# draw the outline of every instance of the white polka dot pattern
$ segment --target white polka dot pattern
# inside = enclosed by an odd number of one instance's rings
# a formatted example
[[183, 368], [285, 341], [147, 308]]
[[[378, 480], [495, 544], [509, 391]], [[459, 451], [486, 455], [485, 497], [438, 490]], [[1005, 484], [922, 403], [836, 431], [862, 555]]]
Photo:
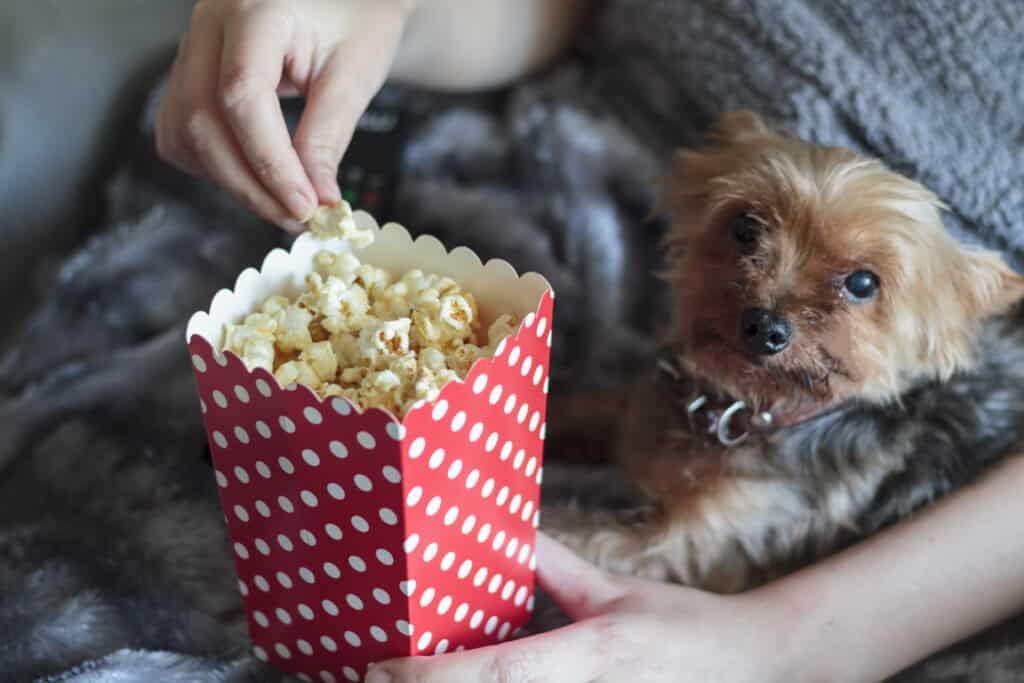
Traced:
[[262, 369], [249, 373], [234, 354], [215, 354], [202, 336], [192, 336], [189, 348], [214, 459], [216, 484], [226, 516], [255, 656], [306, 681], [361, 681], [369, 662], [400, 656], [451, 652], [505, 640], [526, 623], [533, 602], [534, 540], [544, 433], [552, 297], [549, 293], [523, 322], [517, 334], [501, 343], [494, 358], [478, 361], [464, 382], [448, 384], [437, 401], [414, 408], [401, 423], [379, 409], [360, 412], [342, 398], [321, 402], [303, 386], [284, 390]]

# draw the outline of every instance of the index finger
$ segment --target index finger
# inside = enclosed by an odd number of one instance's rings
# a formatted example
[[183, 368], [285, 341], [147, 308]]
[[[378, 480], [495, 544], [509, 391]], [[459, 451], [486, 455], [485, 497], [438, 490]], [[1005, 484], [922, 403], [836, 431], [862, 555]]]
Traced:
[[285, 60], [289, 37], [278, 30], [271, 14], [258, 12], [242, 21], [231, 22], [226, 26], [220, 73], [221, 105], [225, 117], [248, 163], [261, 183], [299, 221], [307, 220], [319, 202], [315, 191], [296, 153], [287, 129], [277, 93]]
[[536, 539], [537, 565], [537, 580], [559, 606], [574, 620], [585, 619], [600, 613], [606, 605], [624, 594], [620, 581], [577, 556], [567, 547], [538, 531]]
[[591, 622], [581, 622], [558, 630], [507, 643], [458, 653], [429, 657], [416, 657], [394, 660], [372, 666], [366, 678], [366, 683], [530, 683], [537, 681], [557, 681], [561, 683], [588, 683], [599, 677], [604, 670], [607, 652], [599, 629]]

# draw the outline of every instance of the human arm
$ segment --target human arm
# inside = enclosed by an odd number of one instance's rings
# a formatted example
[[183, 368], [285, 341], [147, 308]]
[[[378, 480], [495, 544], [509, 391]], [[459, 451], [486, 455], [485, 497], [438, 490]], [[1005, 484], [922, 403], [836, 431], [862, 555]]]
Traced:
[[[195, 5], [189, 30], [182, 41], [157, 118], [157, 147], [162, 158], [193, 174], [210, 176], [251, 210], [274, 222], [297, 231], [319, 203], [336, 203], [340, 198], [336, 170], [360, 116], [389, 74], [406, 83], [452, 90], [492, 87], [506, 83], [543, 64], [565, 47], [586, 0], [525, 0], [513, 3], [491, 0], [201, 0]], [[306, 95], [306, 107], [293, 141], [289, 137], [277, 96], [298, 93]]]
[[544, 65], [565, 49], [587, 5], [587, 0], [521, 0], [514, 2], [495, 0], [418, 0], [409, 15], [390, 75], [396, 81], [440, 90], [459, 91], [493, 88], [508, 84]]
[[799, 624], [798, 635], [791, 640], [794, 653], [807, 663], [809, 680], [865, 682], [882, 680], [930, 654], [1024, 610], [1024, 534], [1020, 533], [1024, 512], [1024, 458], [1017, 456], [1006, 460], [975, 483], [952, 494], [908, 520], [836, 556], [754, 593], [777, 609], [786, 621]]
[[1024, 534], [1019, 533], [1019, 520], [1024, 518], [1024, 458], [1012, 458], [975, 483], [888, 530], [828, 560], [753, 591], [733, 596], [719, 596], [682, 587], [609, 576], [573, 557], [565, 549], [542, 537], [538, 542], [538, 579], [577, 622], [566, 628], [511, 643], [440, 657], [402, 659], [380, 665], [366, 683], [497, 681], [504, 683], [556, 680], [565, 683], [630, 681], [634, 683], [727, 681], [731, 683], [787, 681], [873, 683], [882, 680], [926, 656], [1024, 609]]

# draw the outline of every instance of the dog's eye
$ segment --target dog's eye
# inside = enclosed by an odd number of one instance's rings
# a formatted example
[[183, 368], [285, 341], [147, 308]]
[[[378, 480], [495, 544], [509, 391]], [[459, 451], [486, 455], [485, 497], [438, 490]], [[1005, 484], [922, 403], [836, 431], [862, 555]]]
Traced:
[[732, 220], [730, 224], [730, 229], [733, 239], [745, 249], [749, 249], [757, 242], [761, 227], [757, 220], [749, 214], [741, 214]]
[[871, 299], [876, 293], [879, 287], [879, 277], [874, 273], [867, 270], [859, 270], [849, 275], [844, 282], [844, 288], [854, 302], [860, 303]]

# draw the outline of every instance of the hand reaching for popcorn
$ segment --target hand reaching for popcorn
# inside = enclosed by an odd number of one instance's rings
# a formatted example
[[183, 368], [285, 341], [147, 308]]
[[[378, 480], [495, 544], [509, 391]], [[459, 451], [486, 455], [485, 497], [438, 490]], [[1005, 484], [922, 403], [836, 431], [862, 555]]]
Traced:
[[[190, 173], [208, 176], [254, 212], [297, 233], [319, 204], [334, 204], [341, 198], [336, 179], [337, 168], [360, 117], [387, 77], [429, 87], [453, 89], [490, 87], [510, 81], [552, 57], [566, 42], [585, 0], [433, 0], [419, 8], [420, 0], [198, 0], [189, 30], [182, 40], [158, 114], [156, 136], [160, 157]], [[293, 141], [289, 135], [277, 97], [304, 94], [307, 104]]]
[[[332, 204], [341, 199], [335, 172], [358, 119], [388, 74], [411, 3], [406, 0], [273, 0], [258, 2], [243, 0], [201, 0], [195, 5], [189, 30], [182, 40], [157, 120], [157, 146], [162, 157], [189, 172], [209, 176], [255, 212], [276, 223], [298, 230], [320, 203]], [[286, 127], [277, 96], [298, 93], [306, 95], [307, 105], [293, 143]]]

